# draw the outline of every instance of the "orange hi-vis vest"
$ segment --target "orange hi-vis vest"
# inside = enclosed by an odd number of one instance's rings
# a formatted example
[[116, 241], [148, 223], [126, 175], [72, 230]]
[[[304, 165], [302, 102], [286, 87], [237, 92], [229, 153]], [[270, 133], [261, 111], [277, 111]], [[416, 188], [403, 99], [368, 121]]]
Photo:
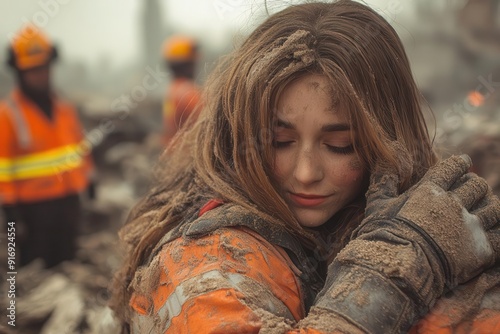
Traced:
[[193, 81], [185, 78], [178, 78], [173, 80], [169, 87], [166, 98], [164, 102], [163, 112], [164, 132], [164, 139], [167, 144], [183, 125], [192, 114], [197, 115], [199, 111], [200, 95], [199, 89]]
[[88, 179], [93, 167], [90, 157], [90, 145], [83, 140], [83, 133], [75, 109], [70, 105], [54, 98], [52, 119], [48, 118], [38, 107], [18, 90], [14, 90], [5, 100], [0, 103], [0, 204], [31, 203], [61, 197], [82, 191], [88, 184]]

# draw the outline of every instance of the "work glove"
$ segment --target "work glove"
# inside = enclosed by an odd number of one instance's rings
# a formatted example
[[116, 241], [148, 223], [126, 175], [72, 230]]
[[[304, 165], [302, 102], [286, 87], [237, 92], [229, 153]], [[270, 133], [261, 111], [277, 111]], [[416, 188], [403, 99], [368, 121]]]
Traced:
[[484, 179], [472, 173], [466, 173], [473, 163], [467, 155], [452, 157], [431, 168], [418, 183], [402, 195], [398, 195], [398, 177], [395, 173], [383, 175], [379, 172], [372, 177], [371, 185], [367, 194], [367, 207], [364, 221], [353, 235], [354, 238], [376, 230], [389, 221], [409, 227], [422, 236], [438, 257], [441, 271], [443, 271], [446, 287], [450, 289], [476, 276], [495, 262], [496, 255], [492, 243], [496, 244], [496, 236], [491, 234], [491, 241], [488, 231], [500, 223], [500, 203], [497, 197], [493, 195], [490, 188]]
[[[483, 179], [467, 171], [471, 166], [471, 159], [466, 155], [451, 157], [432, 167], [418, 183], [402, 194], [398, 194], [399, 177], [395, 171], [378, 166], [372, 173], [368, 192], [365, 219], [353, 233], [351, 242], [343, 249], [329, 267], [325, 286], [318, 296], [308, 318], [319, 318], [321, 323], [330, 325], [319, 328], [327, 331], [340, 330], [347, 325], [356, 327], [360, 333], [394, 333], [407, 332], [415, 321], [422, 317], [443, 293], [474, 277], [493, 264], [500, 256], [498, 227], [500, 219], [500, 202]], [[301, 326], [308, 327], [312, 321], [306, 319]]]

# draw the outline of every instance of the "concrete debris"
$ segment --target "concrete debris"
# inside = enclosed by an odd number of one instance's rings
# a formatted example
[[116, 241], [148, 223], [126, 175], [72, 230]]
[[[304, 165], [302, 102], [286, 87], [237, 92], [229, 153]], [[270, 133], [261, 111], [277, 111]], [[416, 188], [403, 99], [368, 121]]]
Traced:
[[[71, 284], [66, 288], [59, 292], [54, 300], [55, 306], [50, 317], [41, 330], [41, 334], [73, 333], [77, 330], [81, 321], [84, 310], [84, 302], [81, 290], [76, 284]], [[44, 296], [44, 300], [52, 297], [50, 296]]]
[[[50, 269], [45, 269], [41, 260], [36, 260], [26, 266], [19, 269], [16, 282], [16, 326], [6, 333], [21, 334], [115, 334], [119, 334], [119, 325], [113, 314], [112, 310], [107, 307], [109, 296], [109, 285], [113, 274], [121, 260], [118, 250], [116, 234], [108, 232], [101, 232], [80, 237], [77, 258], [72, 261], [68, 261]], [[2, 299], [1, 308], [5, 306], [6, 299]]]

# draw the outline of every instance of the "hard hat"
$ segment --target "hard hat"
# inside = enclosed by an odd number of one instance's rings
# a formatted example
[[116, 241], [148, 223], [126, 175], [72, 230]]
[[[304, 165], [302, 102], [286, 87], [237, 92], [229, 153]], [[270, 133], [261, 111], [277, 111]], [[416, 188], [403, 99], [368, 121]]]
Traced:
[[21, 70], [25, 70], [47, 64], [51, 61], [56, 58], [57, 54], [56, 50], [49, 39], [34, 25], [28, 24], [19, 31], [12, 41], [9, 50], [9, 58], [8, 62], [10, 66], [14, 67]]
[[192, 38], [186, 36], [176, 35], [171, 37], [166, 40], [163, 46], [163, 56], [167, 61], [172, 62], [187, 62], [196, 60], [198, 55], [197, 50], [197, 42]]

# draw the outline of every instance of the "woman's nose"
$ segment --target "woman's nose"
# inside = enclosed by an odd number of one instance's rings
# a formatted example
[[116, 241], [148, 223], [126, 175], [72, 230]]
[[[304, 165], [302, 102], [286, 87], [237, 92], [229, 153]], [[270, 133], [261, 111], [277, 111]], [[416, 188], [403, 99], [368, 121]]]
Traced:
[[308, 184], [320, 181], [324, 176], [322, 167], [321, 162], [321, 158], [311, 150], [305, 150], [299, 154], [297, 160], [295, 164], [294, 177], [300, 182], [304, 184]]

